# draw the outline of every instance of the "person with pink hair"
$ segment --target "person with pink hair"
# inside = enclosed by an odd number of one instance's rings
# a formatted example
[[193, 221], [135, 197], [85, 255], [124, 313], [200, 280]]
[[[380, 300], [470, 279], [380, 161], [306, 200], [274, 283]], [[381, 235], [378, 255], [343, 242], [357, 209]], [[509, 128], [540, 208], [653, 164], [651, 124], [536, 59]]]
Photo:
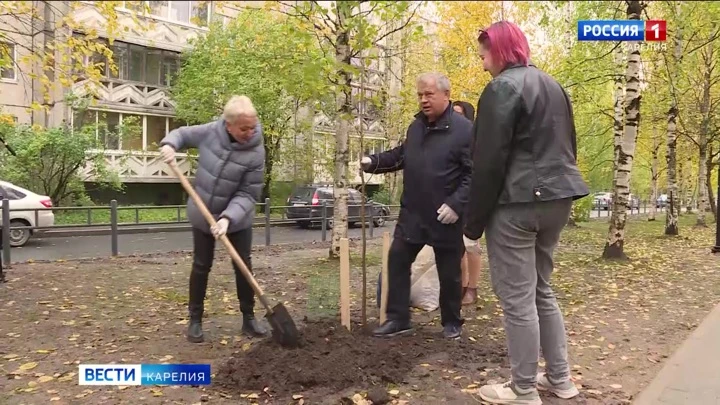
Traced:
[[[464, 225], [465, 244], [468, 252], [480, 250], [478, 241], [485, 233], [492, 288], [502, 306], [511, 368], [511, 382], [480, 387], [480, 396], [484, 401], [495, 404], [538, 405], [542, 403], [537, 388], [547, 390], [562, 398], [572, 398], [580, 393], [571, 379], [567, 356], [567, 340], [563, 317], [550, 284], [554, 252], [561, 233], [568, 220], [573, 200], [587, 196], [589, 190], [577, 166], [576, 133], [571, 103], [563, 87], [554, 79], [531, 64], [528, 40], [519, 27], [507, 20], [493, 24], [479, 34], [479, 52], [484, 68], [493, 78], [480, 95], [474, 129], [473, 156], [473, 171]], [[546, 372], [538, 374], [540, 348], [546, 363]]]

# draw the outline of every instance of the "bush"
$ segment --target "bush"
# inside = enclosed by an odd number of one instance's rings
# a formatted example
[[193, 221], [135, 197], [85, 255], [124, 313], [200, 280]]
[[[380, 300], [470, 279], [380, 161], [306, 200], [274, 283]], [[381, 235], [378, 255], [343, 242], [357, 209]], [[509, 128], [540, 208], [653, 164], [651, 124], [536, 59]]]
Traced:
[[89, 126], [75, 131], [64, 125], [54, 128], [20, 125], [16, 126], [0, 123], [0, 134], [15, 151], [17, 155], [12, 155], [5, 150], [0, 152], [0, 178], [37, 193], [50, 197], [55, 205], [70, 205], [86, 199], [83, 183], [89, 179], [81, 176], [82, 170], [88, 162], [94, 167], [90, 175], [98, 183], [119, 189], [121, 186], [117, 174], [108, 170], [102, 151], [91, 153], [87, 151], [100, 149], [95, 134], [94, 126]]
[[392, 201], [391, 196], [389, 192], [385, 187], [381, 187], [381, 189], [374, 193], [371, 198], [375, 201], [379, 203], [388, 205], [392, 205]]
[[593, 207], [593, 200], [590, 195], [581, 199], [574, 201], [572, 207], [571, 214], [571, 218], [575, 223], [586, 222], [590, 219], [590, 215]]

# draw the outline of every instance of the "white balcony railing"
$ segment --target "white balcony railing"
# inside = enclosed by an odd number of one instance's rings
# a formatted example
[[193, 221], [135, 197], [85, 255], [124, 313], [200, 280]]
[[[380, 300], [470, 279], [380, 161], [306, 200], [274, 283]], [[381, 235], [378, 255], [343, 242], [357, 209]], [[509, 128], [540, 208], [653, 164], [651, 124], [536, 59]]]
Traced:
[[[103, 152], [105, 159], [105, 163], [108, 169], [117, 173], [122, 181], [128, 183], [177, 183], [177, 179], [167, 164], [163, 162], [158, 152], [140, 151], [115, 151], [107, 150]], [[178, 166], [186, 176], [190, 177], [192, 174], [192, 160], [185, 153], [176, 153]], [[83, 174], [87, 181], [94, 180], [91, 174], [93, 170], [92, 163], [89, 161], [83, 169]], [[88, 154], [95, 154], [99, 151], [88, 151]]]

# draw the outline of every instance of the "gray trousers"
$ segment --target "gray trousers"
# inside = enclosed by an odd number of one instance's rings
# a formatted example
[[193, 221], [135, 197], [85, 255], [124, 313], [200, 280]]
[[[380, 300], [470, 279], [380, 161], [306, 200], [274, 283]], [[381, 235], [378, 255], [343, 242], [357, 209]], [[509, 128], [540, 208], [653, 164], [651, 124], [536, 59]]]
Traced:
[[499, 299], [504, 313], [504, 321], [513, 382], [520, 389], [535, 388], [540, 348], [545, 359], [547, 376], [555, 383], [563, 382], [571, 378], [567, 358], [567, 342], [563, 317], [550, 284], [550, 276], [553, 270], [553, 254], [561, 233], [568, 220], [572, 204], [571, 198], [553, 201], [503, 205], [497, 207], [486, 229], [486, 237], [492, 289]]

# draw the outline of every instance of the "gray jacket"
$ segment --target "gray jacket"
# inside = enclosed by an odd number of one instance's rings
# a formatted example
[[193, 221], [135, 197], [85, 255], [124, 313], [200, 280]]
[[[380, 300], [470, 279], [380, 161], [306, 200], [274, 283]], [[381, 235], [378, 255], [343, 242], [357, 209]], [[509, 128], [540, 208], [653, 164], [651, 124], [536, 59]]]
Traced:
[[[161, 141], [161, 145], [171, 145], [177, 152], [189, 148], [197, 148], [199, 156], [197, 170], [195, 175], [194, 188], [206, 206], [217, 220], [223, 217], [229, 219], [228, 234], [252, 227], [255, 214], [255, 206], [261, 195], [264, 183], [265, 154], [261, 123], [257, 125], [254, 135], [246, 143], [232, 142], [226, 129], [224, 119], [216, 121], [201, 125], [181, 127], [172, 131]], [[187, 210], [188, 218], [192, 226], [206, 233], [210, 233], [209, 225], [196, 205], [189, 198]]]

